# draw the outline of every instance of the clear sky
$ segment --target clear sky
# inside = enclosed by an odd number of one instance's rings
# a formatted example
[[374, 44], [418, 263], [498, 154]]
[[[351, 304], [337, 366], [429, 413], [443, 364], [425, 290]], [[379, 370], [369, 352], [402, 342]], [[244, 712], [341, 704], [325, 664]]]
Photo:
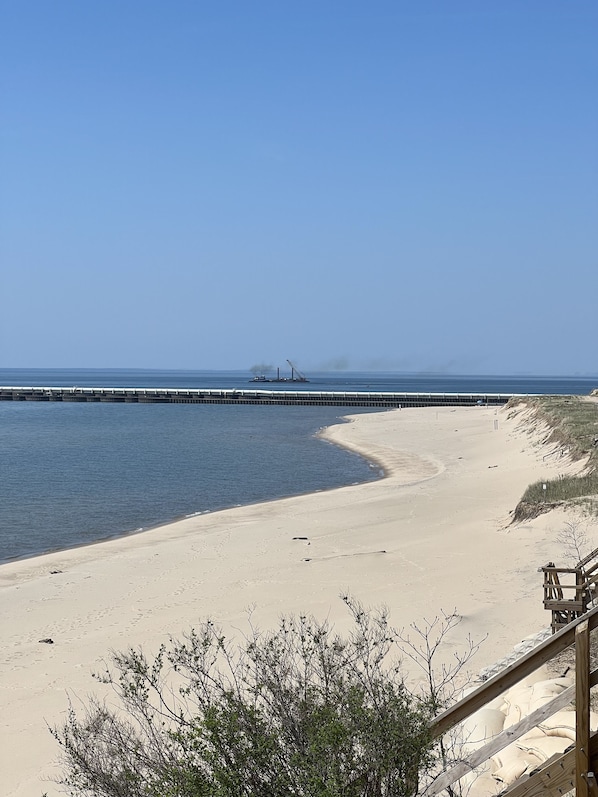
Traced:
[[342, 367], [354, 370], [435, 371], [463, 374], [598, 374], [598, 3], [594, 0], [219, 0], [21, 0], [0, 0], [0, 367], [249, 368], [257, 362], [283, 366], [289, 357], [304, 371]]

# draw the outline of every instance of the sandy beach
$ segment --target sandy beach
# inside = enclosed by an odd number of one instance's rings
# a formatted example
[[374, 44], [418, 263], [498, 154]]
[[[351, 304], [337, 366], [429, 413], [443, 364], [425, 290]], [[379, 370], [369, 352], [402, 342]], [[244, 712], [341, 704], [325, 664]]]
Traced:
[[447, 652], [469, 634], [476, 640], [488, 635], [471, 665], [475, 672], [502, 657], [523, 638], [550, 624], [543, 606], [539, 566], [563, 556], [556, 539], [567, 518], [555, 512], [518, 526], [510, 526], [510, 515], [529, 482], [569, 471], [573, 466], [540, 445], [540, 438], [504, 407], [405, 409], [357, 416], [324, 432], [327, 439], [355, 450], [383, 466], [387, 477], [375, 482], [198, 516], [132, 536], [0, 566], [2, 606], [0, 681], [0, 769], [5, 797], [56, 797], [61, 791], [51, 780], [59, 750], [46, 727], [63, 721], [69, 696], [77, 700], [100, 690], [91, 676], [112, 651], [141, 645], [148, 653], [208, 615], [230, 630], [247, 628], [247, 611], [263, 629], [273, 625], [282, 612], [306, 611], [329, 618], [342, 628], [347, 618], [339, 594], [346, 590], [367, 605], [388, 605], [394, 625], [399, 628], [455, 609], [464, 619], [448, 642]]

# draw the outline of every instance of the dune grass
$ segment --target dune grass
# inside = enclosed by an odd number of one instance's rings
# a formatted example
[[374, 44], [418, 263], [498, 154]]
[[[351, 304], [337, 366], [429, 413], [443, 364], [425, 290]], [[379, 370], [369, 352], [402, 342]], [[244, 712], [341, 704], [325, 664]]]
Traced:
[[[568, 504], [582, 507], [594, 514], [598, 514], [598, 403], [579, 396], [543, 396], [526, 398], [522, 400], [534, 411], [534, 418], [548, 427], [549, 431], [544, 441], [545, 445], [551, 445], [574, 461], [586, 459], [585, 467], [579, 475], [564, 475], [554, 479], [535, 482], [527, 488], [513, 514], [513, 521], [517, 522], [535, 517], [556, 507]], [[514, 403], [521, 403], [522, 399], [518, 399]]]

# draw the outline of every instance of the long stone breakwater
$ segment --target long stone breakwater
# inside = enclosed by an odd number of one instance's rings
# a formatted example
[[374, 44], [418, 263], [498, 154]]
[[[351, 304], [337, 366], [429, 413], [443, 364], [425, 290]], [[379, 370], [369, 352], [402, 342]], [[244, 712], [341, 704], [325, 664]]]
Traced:
[[21, 387], [0, 386], [0, 401], [85, 402], [154, 403], [236, 404], [337, 406], [386, 408], [442, 406], [504, 405], [514, 394], [374, 392], [354, 392], [298, 390], [224, 389], [117, 388], [101, 387]]

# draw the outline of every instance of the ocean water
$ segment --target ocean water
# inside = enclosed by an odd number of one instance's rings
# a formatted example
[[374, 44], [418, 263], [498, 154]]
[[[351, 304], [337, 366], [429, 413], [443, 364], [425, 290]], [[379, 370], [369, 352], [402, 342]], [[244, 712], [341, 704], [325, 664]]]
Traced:
[[[587, 394], [598, 385], [598, 377], [524, 376], [481, 376], [371, 372], [310, 372], [306, 383], [278, 383], [269, 386], [273, 389], [351, 391], [355, 390], [425, 392], [471, 392], [488, 393]], [[27, 386], [79, 386], [202, 388], [248, 389], [252, 374], [248, 371], [199, 371], [124, 369], [0, 369], [0, 385]], [[290, 368], [281, 369], [280, 376], [290, 376]], [[273, 371], [266, 376], [276, 376]]]
[[[0, 402], [0, 562], [66, 548], [146, 528], [188, 515], [377, 479], [380, 471], [360, 457], [316, 438], [317, 431], [360, 409], [336, 407], [290, 407], [234, 405], [76, 404], [26, 402]], [[403, 390], [425, 392], [482, 392], [587, 394], [598, 383], [598, 379], [495, 377], [455, 377], [379, 374], [310, 374], [310, 383], [278, 383], [275, 388], [330, 390]], [[234, 372], [51, 370], [0, 370], [0, 385], [44, 385], [178, 387], [246, 387], [250, 373]]]

